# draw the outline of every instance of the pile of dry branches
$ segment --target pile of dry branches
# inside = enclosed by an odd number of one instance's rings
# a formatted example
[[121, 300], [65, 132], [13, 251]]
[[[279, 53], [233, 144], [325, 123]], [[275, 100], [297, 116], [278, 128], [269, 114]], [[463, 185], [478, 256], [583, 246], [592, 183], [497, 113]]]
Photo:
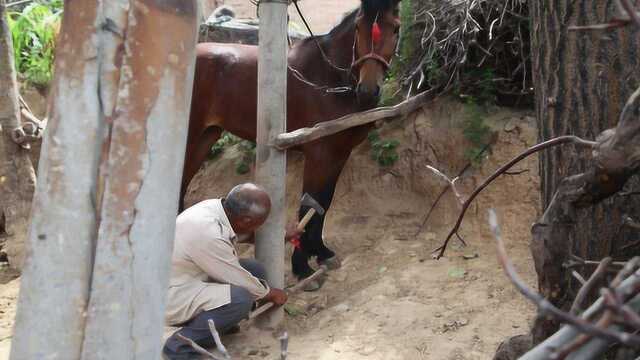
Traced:
[[411, 19], [402, 19], [405, 23], [401, 47], [401, 68], [399, 78], [404, 89], [419, 90], [437, 89], [442, 92], [452, 89], [464, 95], [471, 95], [480, 100], [489, 100], [507, 104], [520, 104], [524, 101], [531, 101], [532, 85], [529, 40], [529, 22], [527, 0], [477, 0], [415, 1], [409, 2], [412, 12]]
[[[590, 207], [611, 196], [622, 193], [626, 183], [640, 172], [640, 87], [629, 98], [621, 113], [616, 127], [604, 131], [591, 141], [569, 135], [557, 137], [531, 147], [498, 169], [490, 176], [463, 201], [460, 216], [441, 247], [436, 249], [437, 257], [443, 256], [449, 241], [455, 235], [469, 206], [480, 192], [521, 160], [535, 153], [548, 148], [570, 144], [591, 149], [592, 156], [583, 172], [565, 177], [558, 185], [553, 199], [541, 217], [533, 226], [531, 247], [541, 292], [537, 292], [527, 287], [517, 274], [507, 255], [501, 238], [496, 216], [492, 212], [490, 222], [498, 244], [498, 258], [507, 275], [519, 291], [539, 308], [539, 315], [532, 331], [532, 342], [536, 342], [554, 327], [553, 322], [568, 324], [520, 358], [530, 360], [555, 359], [600, 359], [612, 345], [620, 345], [637, 356], [640, 343], [640, 258], [636, 257], [627, 262], [614, 262], [608, 257], [599, 262], [582, 260], [571, 255], [567, 244], [569, 224], [577, 224], [576, 217], [577, 211]], [[572, 270], [577, 267], [596, 267], [587, 281], [576, 271], [571, 272], [583, 284], [570, 310], [560, 309], [550, 299], [565, 284], [558, 267]], [[574, 31], [603, 30], [632, 25], [640, 30], [640, 1], [618, 0], [616, 4], [617, 11], [607, 24], [598, 24], [569, 28]], [[599, 290], [600, 298], [581, 314], [581, 307], [590, 294], [603, 283]], [[635, 219], [628, 218], [627, 225], [636, 228], [640, 228]], [[449, 186], [454, 187], [455, 183], [451, 181]]]

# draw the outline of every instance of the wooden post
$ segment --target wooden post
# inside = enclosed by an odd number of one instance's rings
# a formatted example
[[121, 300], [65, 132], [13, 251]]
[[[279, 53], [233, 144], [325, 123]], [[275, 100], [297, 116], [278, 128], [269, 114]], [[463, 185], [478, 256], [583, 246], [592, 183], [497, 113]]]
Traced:
[[[259, 10], [260, 25], [259, 34], [258, 87], [257, 141], [256, 158], [256, 182], [265, 188], [271, 198], [272, 206], [270, 215], [266, 222], [257, 233], [256, 250], [256, 258], [265, 265], [267, 272], [267, 280], [272, 287], [284, 288], [284, 258], [285, 252], [284, 235], [286, 218], [285, 211], [285, 193], [286, 153], [269, 146], [276, 137], [286, 129], [286, 91], [287, 69], [287, 0], [261, 0]], [[282, 322], [284, 311], [278, 308], [267, 316], [264, 316], [258, 324], [264, 327], [275, 327]]]

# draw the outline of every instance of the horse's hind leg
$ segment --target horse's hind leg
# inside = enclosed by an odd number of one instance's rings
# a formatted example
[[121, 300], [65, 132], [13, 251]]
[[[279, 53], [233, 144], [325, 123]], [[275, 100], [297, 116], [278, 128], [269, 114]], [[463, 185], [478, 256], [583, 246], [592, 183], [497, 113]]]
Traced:
[[195, 134], [192, 136], [196, 139], [189, 138], [186, 151], [185, 158], [182, 182], [180, 197], [180, 211], [184, 210], [184, 197], [190, 182], [197, 172], [209, 153], [211, 148], [220, 137], [222, 133], [223, 129], [215, 126], [210, 126], [199, 134]]
[[[308, 193], [325, 209], [325, 215], [321, 216], [316, 214], [307, 225], [305, 231], [301, 237], [301, 248], [294, 250], [292, 257], [292, 272], [300, 278], [308, 277], [313, 271], [307, 261], [312, 256], [316, 256], [318, 263], [335, 257], [335, 253], [324, 244], [322, 237], [325, 216], [330, 206], [332, 201], [339, 176], [351, 152], [351, 148], [341, 148], [330, 143], [305, 149], [305, 162], [303, 192]], [[302, 206], [300, 210], [300, 217], [304, 216], [309, 208]]]

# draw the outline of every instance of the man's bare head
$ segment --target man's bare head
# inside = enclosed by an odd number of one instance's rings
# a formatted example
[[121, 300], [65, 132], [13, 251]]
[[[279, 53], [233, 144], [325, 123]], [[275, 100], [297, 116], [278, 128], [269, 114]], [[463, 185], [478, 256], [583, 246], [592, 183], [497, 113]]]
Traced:
[[271, 201], [266, 191], [257, 185], [250, 183], [245, 183], [236, 186], [229, 192], [223, 203], [224, 209], [235, 232], [240, 234], [253, 232], [261, 225], [263, 224], [269, 214], [271, 206]]

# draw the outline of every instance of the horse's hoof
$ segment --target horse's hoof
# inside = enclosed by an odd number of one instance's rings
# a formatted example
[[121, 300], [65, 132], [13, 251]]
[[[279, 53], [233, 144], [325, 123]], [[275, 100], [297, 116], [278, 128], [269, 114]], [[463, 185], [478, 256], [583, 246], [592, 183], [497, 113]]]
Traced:
[[303, 287], [303, 291], [308, 292], [313, 292], [317, 291], [322, 287], [322, 283], [320, 281], [316, 280], [312, 280]]
[[327, 269], [332, 270], [336, 270], [340, 268], [341, 266], [341, 262], [337, 255], [334, 256], [325, 260], [317, 261], [318, 265], [327, 267]]

